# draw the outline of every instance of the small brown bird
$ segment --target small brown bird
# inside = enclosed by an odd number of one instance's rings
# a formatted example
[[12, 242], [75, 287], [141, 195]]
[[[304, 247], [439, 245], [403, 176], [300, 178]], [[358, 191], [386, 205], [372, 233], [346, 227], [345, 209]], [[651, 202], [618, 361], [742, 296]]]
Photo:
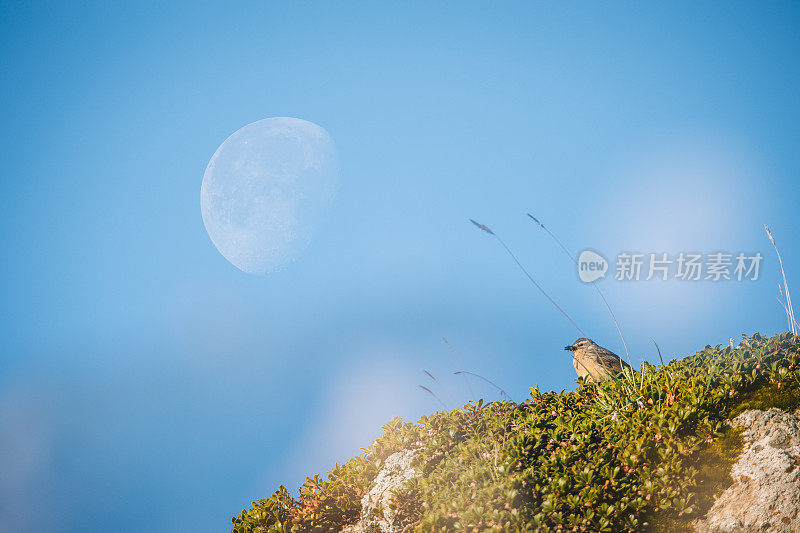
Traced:
[[571, 345], [563, 349], [573, 352], [573, 364], [579, 377], [584, 377], [588, 380], [600, 382], [604, 381], [621, 372], [626, 368], [630, 368], [630, 366], [619, 358], [616, 354], [598, 345], [588, 338], [579, 338]]

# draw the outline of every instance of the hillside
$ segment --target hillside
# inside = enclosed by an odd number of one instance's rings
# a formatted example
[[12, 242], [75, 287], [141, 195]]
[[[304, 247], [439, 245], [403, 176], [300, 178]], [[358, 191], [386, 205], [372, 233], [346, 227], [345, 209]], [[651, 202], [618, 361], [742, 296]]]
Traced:
[[[742, 431], [728, 422], [747, 409], [796, 409], [800, 403], [800, 338], [787, 333], [768, 338], [756, 334], [733, 346], [709, 346], [690, 356], [657, 366], [643, 364], [640, 370], [601, 384], [581, 382], [576, 391], [556, 393], [531, 389], [530, 398], [521, 403], [474, 401], [462, 408], [423, 417], [414, 425], [395, 418], [384, 426], [384, 435], [347, 464], [335, 466], [327, 476], [308, 478], [295, 496], [284, 487], [233, 518], [233, 533], [308, 531], [487, 531], [686, 531], [709, 510], [718, 495], [734, 482], [728, 472], [743, 448]], [[383, 486], [393, 476], [401, 482]]]

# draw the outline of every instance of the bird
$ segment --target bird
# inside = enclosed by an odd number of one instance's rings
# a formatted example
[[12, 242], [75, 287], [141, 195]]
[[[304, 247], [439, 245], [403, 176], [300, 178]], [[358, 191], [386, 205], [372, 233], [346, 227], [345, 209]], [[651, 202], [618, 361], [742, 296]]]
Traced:
[[630, 369], [630, 366], [609, 350], [598, 345], [588, 338], [583, 337], [576, 340], [572, 345], [566, 346], [564, 350], [573, 351], [573, 364], [578, 376], [596, 382], [601, 382], [609, 379], [626, 369]]

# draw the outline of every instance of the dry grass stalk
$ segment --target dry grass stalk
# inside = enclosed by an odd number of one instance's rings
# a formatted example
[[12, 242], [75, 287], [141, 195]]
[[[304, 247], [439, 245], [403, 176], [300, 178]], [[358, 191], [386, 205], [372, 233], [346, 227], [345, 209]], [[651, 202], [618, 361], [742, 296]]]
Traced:
[[[784, 268], [782, 263], [782, 259], [775, 242], [774, 237], [768, 226], [765, 223], [764, 228], [775, 250], [778, 258], [783, 281], [783, 286], [782, 295], [785, 296], [785, 303], [779, 299], [787, 314], [787, 318], [790, 332], [796, 335], [800, 329], [796, 320], [793, 309], [787, 281]], [[779, 291], [781, 288], [779, 284]]]
[[492, 231], [488, 226], [479, 223], [472, 219], [469, 219], [474, 225], [495, 238], [512, 258], [517, 265], [531, 282], [570, 323], [575, 327], [582, 337], [587, 337], [575, 322], [549, 295], [534, 279], [519, 261], [516, 256], [499, 236]]
[[[591, 283], [595, 290], [602, 300], [606, 307], [618, 331], [629, 364], [632, 364], [626, 342], [622, 333], [620, 325], [616, 318], [610, 305], [596, 283], [596, 281], [592, 281]], [[540, 227], [551, 236], [564, 252], [577, 266], [579, 261], [572, 255], [559, 238], [546, 227], [535, 217], [528, 212], [528, 216]]]

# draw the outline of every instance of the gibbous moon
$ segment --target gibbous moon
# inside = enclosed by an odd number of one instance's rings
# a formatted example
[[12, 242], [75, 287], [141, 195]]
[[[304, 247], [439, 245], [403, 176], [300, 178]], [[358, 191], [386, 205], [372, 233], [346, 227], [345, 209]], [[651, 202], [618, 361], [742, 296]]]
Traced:
[[280, 117], [265, 119], [246, 125], [227, 138], [215, 152], [205, 171], [201, 188], [201, 209], [204, 225], [212, 241], [221, 254], [236, 267], [247, 273], [262, 274], [279, 269], [287, 264], [309, 243], [315, 226], [330, 203], [335, 192], [338, 166], [335, 146], [329, 133], [318, 125], [301, 119]]

